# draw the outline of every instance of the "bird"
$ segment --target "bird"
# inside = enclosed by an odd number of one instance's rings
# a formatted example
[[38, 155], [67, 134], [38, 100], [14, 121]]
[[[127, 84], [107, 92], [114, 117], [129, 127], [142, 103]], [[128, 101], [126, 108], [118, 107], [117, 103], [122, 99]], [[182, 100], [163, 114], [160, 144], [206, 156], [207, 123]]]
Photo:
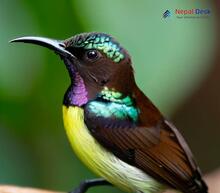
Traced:
[[180, 132], [159, 110], [138, 86], [135, 80], [134, 72], [131, 57], [126, 49], [112, 36], [108, 34], [100, 32], [84, 32], [73, 36], [64, 40], [57, 40], [45, 37], [29, 36], [20, 37], [10, 41], [35, 44], [48, 48], [56, 53], [64, 63], [68, 72], [70, 79], [70, 84], [64, 96], [62, 109], [63, 113], [64, 126], [71, 145], [75, 153], [84, 164], [96, 174], [99, 178], [83, 180], [71, 193], [84, 193], [91, 187], [106, 185], [112, 185], [126, 192], [143, 193], [160, 193], [170, 188], [183, 193], [208, 193], [208, 188], [203, 178], [199, 167], [187, 143]]

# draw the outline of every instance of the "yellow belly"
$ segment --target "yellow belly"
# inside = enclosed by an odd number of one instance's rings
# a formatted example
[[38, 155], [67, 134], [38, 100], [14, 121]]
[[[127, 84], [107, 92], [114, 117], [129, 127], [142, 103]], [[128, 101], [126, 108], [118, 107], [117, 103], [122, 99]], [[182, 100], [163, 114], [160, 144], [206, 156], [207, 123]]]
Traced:
[[103, 177], [111, 183], [128, 192], [136, 192], [140, 191], [148, 193], [156, 193], [160, 192], [164, 190], [164, 186], [163, 186], [142, 171], [141, 170], [126, 163], [117, 158], [115, 155], [108, 151], [99, 144], [91, 135], [84, 123], [84, 113], [82, 108], [78, 107], [69, 107], [63, 106], [63, 113], [64, 125], [70, 142], [75, 152], [82, 162], [94, 172], [98, 175]]

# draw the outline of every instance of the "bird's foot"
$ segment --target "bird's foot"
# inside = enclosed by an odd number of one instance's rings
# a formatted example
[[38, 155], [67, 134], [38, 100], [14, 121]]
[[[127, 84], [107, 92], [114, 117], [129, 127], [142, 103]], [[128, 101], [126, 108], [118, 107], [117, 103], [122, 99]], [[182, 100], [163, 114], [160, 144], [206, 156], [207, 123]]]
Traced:
[[80, 184], [77, 188], [70, 192], [68, 193], [84, 193], [91, 187], [103, 185], [112, 185], [107, 181], [106, 180], [99, 178], [101, 179], [94, 179], [86, 180], [80, 183]]

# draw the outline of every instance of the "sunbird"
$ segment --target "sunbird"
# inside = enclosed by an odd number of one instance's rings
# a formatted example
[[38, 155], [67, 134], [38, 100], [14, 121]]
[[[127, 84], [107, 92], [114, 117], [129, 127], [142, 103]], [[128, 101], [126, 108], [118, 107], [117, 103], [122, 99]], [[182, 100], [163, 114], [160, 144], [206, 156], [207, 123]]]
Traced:
[[142, 91], [138, 87], [135, 81], [131, 58], [127, 50], [122, 47], [112, 36], [104, 33], [92, 32], [88, 33], [81, 33], [65, 40], [55, 40], [50, 38], [29, 36], [17, 38], [10, 42], [20, 42], [36, 44], [50, 49], [60, 56], [64, 63], [68, 71], [71, 83], [64, 96], [63, 103], [63, 117], [65, 129], [72, 148], [83, 163], [101, 178], [86, 180], [70, 193], [84, 193], [91, 187], [102, 185], [113, 185], [126, 192], [143, 193], [159, 193], [163, 192], [167, 189], [172, 188], [185, 193], [208, 193], [207, 184], [203, 181], [201, 172], [188, 145], [181, 134], [173, 124], [164, 117], [158, 109]]

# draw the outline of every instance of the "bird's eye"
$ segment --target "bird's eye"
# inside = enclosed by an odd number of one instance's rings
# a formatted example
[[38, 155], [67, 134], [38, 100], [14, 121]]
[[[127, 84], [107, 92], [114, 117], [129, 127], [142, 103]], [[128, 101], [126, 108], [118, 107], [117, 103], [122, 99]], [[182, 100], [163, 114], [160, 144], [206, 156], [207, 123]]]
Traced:
[[91, 60], [94, 60], [99, 58], [99, 52], [95, 50], [90, 50], [86, 52], [86, 57]]

